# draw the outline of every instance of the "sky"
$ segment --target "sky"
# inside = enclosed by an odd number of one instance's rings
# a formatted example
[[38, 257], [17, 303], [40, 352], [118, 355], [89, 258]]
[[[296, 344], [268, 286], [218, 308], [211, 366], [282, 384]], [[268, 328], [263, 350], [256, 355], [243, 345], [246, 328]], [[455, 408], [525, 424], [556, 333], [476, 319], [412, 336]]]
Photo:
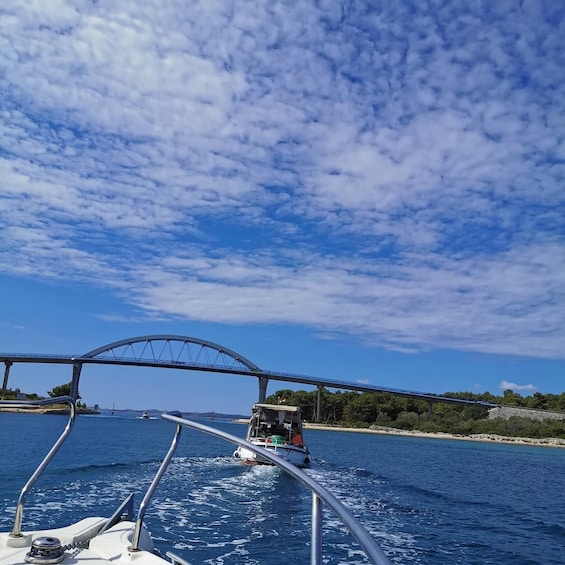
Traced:
[[[0, 352], [80, 354], [124, 338], [158, 334], [189, 336], [214, 342], [237, 352], [264, 369], [426, 392], [562, 393], [565, 386], [565, 3], [550, 1], [289, 1], [61, 0], [3, 0], [0, 15]], [[81, 395], [89, 405], [248, 413], [259, 391], [255, 378], [148, 369], [129, 370], [88, 367], [81, 378]], [[11, 368], [10, 386], [41, 393], [70, 379], [69, 367], [20, 364]], [[270, 383], [268, 394], [288, 385]]]

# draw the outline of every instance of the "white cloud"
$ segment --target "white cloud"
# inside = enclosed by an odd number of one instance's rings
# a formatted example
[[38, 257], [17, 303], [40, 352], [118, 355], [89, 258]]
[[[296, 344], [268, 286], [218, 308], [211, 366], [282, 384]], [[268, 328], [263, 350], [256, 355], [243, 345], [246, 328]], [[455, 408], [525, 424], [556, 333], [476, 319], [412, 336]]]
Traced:
[[526, 6], [496, 5], [483, 14], [476, 6], [447, 5], [436, 9], [399, 3], [376, 9], [372, 4], [318, 7], [308, 2], [243, 4], [192, 2], [190, 8], [175, 2], [122, 3], [70, 1], [34, 3], [12, 0], [5, 5], [0, 38], [0, 141], [0, 269], [8, 275], [77, 280], [110, 289], [148, 315], [234, 323], [302, 324], [326, 333], [348, 333], [370, 344], [398, 349], [443, 348], [554, 358], [565, 357], [565, 292], [564, 181], [565, 82], [562, 78], [564, 18]]
[[502, 390], [510, 390], [514, 392], [536, 392], [538, 389], [534, 386], [530, 384], [526, 385], [518, 385], [518, 384], [506, 381], [501, 381], [499, 388]]

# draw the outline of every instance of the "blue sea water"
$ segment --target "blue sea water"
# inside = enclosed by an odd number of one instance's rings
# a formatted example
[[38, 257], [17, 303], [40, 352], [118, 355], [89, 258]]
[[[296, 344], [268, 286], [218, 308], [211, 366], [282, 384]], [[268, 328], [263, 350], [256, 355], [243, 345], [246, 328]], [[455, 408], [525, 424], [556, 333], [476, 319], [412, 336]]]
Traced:
[[[427, 564], [544, 564], [565, 563], [565, 449], [312, 430], [305, 435], [313, 456], [313, 464], [307, 472], [342, 500], [369, 530], [394, 563]], [[145, 521], [161, 553], [172, 550], [192, 563], [227, 564], [308, 563], [309, 555], [311, 496], [295, 481], [272, 467], [244, 467], [231, 457], [232, 445], [185, 428], [179, 448], [150, 505]], [[29, 496], [24, 510], [23, 529], [57, 527], [89, 515], [109, 516], [120, 501], [133, 491], [138, 505], [172, 439], [175, 428], [170, 422], [106, 414], [78, 417], [73, 432]], [[66, 417], [0, 413], [0, 531], [9, 531], [12, 525], [19, 491], [66, 424]], [[324, 561], [329, 564], [367, 563], [357, 545], [332, 514], [324, 511]], [[206, 423], [243, 438], [246, 426], [217, 420]]]

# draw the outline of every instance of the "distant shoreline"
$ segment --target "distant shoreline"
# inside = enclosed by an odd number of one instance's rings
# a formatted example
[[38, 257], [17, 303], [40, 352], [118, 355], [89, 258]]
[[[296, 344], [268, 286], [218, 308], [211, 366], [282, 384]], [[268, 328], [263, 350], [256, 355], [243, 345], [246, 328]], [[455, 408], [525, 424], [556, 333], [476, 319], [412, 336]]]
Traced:
[[[69, 408], [21, 408], [1, 407], [0, 412], [17, 413], [37, 414], [44, 415], [44, 414], [51, 415], [69, 415]], [[81, 408], [77, 408], [76, 413], [80, 415], [88, 414], [91, 415], [97, 415], [101, 412], [94, 410]]]
[[541, 438], [515, 437], [503, 436], [495, 434], [475, 434], [463, 435], [440, 432], [424, 432], [416, 430], [402, 430], [394, 428], [383, 427], [369, 428], [350, 428], [308, 423], [304, 424], [304, 428], [309, 429], [328, 431], [355, 432], [384, 435], [394, 435], [412, 437], [438, 439], [446, 439], [468, 441], [525, 445], [544, 447], [550, 447], [565, 448], [565, 439], [557, 438]]
[[[352, 428], [320, 424], [308, 423], [304, 423], [303, 428], [324, 431], [334, 431], [354, 433], [364, 433], [382, 435], [391, 435], [435, 439], [442, 439], [506, 444], [519, 445], [526, 445], [540, 447], [548, 447], [565, 448], [565, 439], [557, 438], [538, 438], [516, 437], [503, 436], [495, 434], [477, 434], [461, 435], [442, 432], [424, 432], [417, 430], [404, 430], [386, 427], [362, 428]], [[235, 423], [245, 424], [249, 423], [247, 419], [234, 420]]]
[[[391, 435], [422, 438], [481, 442], [542, 447], [565, 448], [565, 439], [557, 438], [536, 438], [503, 436], [491, 433], [462, 435], [440, 432], [424, 432], [417, 430], [404, 430], [382, 426], [370, 428], [354, 428], [312, 423], [303, 423], [304, 428], [322, 431], [334, 431], [352, 433], [359, 433], [383, 435]], [[68, 408], [17, 408], [1, 407], [0, 412], [58, 415], [65, 415], [69, 413]], [[77, 409], [77, 414], [100, 414], [99, 411], [87, 409]], [[240, 424], [248, 424], [249, 420], [245, 418], [240, 418], [231, 421]]]

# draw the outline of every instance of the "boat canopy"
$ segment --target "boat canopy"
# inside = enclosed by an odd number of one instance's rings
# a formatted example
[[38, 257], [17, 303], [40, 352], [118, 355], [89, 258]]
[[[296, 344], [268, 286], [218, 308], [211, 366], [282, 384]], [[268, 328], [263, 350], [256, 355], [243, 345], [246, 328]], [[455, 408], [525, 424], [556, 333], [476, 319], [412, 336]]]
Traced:
[[271, 410], [278, 411], [291, 412], [295, 413], [300, 411], [300, 407], [296, 406], [284, 405], [276, 405], [270, 404], [258, 403], [253, 406], [254, 410], [258, 408], [265, 410]]

